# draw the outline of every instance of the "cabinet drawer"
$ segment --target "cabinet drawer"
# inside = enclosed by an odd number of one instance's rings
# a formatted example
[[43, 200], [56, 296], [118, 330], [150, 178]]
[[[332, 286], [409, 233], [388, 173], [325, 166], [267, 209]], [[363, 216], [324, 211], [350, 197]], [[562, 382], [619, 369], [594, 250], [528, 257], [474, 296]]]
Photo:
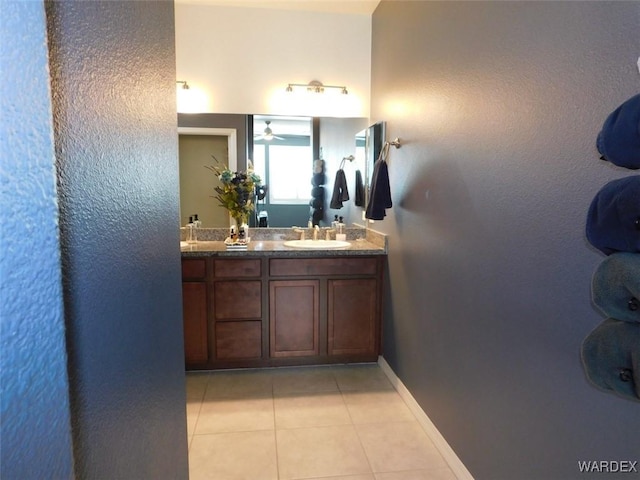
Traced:
[[377, 271], [377, 262], [376, 258], [368, 257], [363, 258], [343, 257], [334, 257], [336, 258], [280, 259], [270, 259], [270, 276], [300, 276], [311, 275], [315, 276], [322, 275], [375, 275]]
[[240, 322], [226, 322], [216, 324], [215, 330], [216, 358], [221, 360], [230, 359], [260, 358], [262, 354], [262, 336], [261, 332], [262, 328], [260, 321], [242, 321]]
[[215, 319], [219, 321], [247, 319], [257, 319], [262, 317], [262, 283], [260, 280], [250, 281], [218, 281], [214, 283], [214, 305]]
[[214, 276], [217, 278], [238, 278], [259, 277], [261, 274], [261, 260], [256, 258], [257, 259], [218, 259], [214, 260]]
[[206, 259], [182, 259], [182, 279], [205, 279], [206, 275]]

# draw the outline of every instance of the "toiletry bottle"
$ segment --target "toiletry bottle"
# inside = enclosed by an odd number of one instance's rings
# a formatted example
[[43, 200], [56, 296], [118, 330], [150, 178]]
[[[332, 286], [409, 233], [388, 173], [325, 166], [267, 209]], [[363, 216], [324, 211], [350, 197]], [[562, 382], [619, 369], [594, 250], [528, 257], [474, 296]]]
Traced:
[[337, 222], [336, 229], [336, 240], [345, 241], [346, 241], [345, 225], [343, 222], [343, 217], [339, 217], [338, 224]]
[[246, 235], [245, 224], [242, 224], [242, 225], [237, 228], [239, 228], [238, 233], [238, 242], [241, 243], [246, 243]]
[[194, 229], [193, 218], [191, 215], [188, 222], [186, 226], [187, 230], [187, 242], [190, 243], [195, 243], [194, 236]]
[[235, 224], [234, 224], [230, 226], [230, 238], [231, 242], [235, 242], [237, 238], [236, 228]]
[[199, 229], [201, 228], [201, 223], [202, 223], [198, 218], [198, 214], [194, 214], [193, 219], [193, 243], [197, 242], [198, 238]]

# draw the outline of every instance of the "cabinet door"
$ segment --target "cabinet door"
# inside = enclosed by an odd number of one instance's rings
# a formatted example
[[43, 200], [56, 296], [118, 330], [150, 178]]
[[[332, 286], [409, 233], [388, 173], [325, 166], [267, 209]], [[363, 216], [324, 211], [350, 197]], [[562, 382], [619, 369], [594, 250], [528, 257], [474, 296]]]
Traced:
[[183, 308], [183, 319], [185, 358], [186, 364], [202, 364], [207, 362], [208, 358], [207, 304], [207, 285], [203, 282], [182, 282]]
[[275, 357], [287, 357], [319, 355], [319, 280], [296, 280], [282, 281], [271, 281], [269, 285], [270, 291], [270, 317], [269, 321], [270, 335], [270, 356]]
[[372, 278], [328, 280], [328, 355], [365, 354], [378, 354], [378, 317], [379, 313], [377, 297], [377, 280]]

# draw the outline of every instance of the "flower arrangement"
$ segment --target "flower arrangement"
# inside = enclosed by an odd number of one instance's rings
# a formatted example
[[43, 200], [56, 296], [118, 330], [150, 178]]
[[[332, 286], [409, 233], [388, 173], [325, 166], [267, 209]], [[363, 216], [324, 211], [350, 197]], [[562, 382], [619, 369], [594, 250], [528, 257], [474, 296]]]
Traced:
[[219, 178], [221, 185], [215, 187], [216, 194], [215, 198], [219, 200], [221, 206], [228, 210], [230, 214], [235, 220], [238, 227], [243, 224], [247, 223], [249, 216], [255, 207], [253, 200], [255, 195], [256, 188], [261, 185], [261, 177], [254, 172], [250, 160], [247, 171], [239, 171], [233, 172], [226, 166], [221, 169], [216, 166], [208, 166]]

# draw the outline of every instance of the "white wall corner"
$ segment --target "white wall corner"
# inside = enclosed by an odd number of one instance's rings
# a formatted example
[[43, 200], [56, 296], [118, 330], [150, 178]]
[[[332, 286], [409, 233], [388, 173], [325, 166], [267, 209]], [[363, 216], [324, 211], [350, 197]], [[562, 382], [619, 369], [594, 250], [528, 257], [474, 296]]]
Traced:
[[383, 357], [379, 355], [378, 364], [402, 399], [414, 415], [421, 426], [443, 457], [451, 469], [458, 480], [474, 480], [471, 474], [445, 439], [414, 398], [411, 393], [404, 385]]

